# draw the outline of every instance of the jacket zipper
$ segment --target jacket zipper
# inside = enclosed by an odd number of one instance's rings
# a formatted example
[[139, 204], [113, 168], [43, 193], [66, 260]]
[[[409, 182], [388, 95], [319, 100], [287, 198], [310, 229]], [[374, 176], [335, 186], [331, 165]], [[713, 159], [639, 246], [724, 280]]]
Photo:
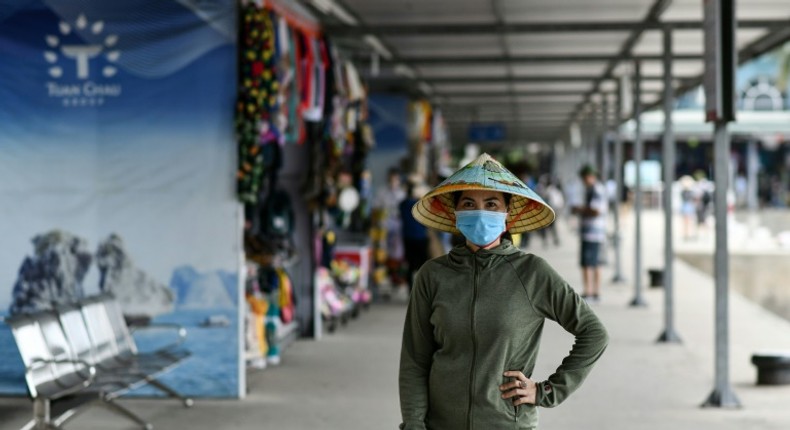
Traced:
[[474, 261], [474, 272], [473, 295], [471, 307], [471, 323], [472, 353], [472, 363], [470, 373], [469, 400], [468, 419], [468, 429], [472, 430], [473, 426], [473, 418], [472, 407], [475, 381], [476, 351], [475, 318], [475, 312], [478, 287], [478, 276], [477, 257], [473, 255]]

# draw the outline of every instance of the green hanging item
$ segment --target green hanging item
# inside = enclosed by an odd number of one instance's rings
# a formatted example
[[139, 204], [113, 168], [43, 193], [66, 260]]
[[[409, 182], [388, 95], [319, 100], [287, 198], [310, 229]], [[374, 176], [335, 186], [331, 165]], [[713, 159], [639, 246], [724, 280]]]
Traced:
[[268, 137], [263, 135], [271, 116], [278, 84], [274, 70], [274, 50], [275, 35], [271, 14], [252, 2], [242, 6], [240, 11], [239, 60], [239, 79], [235, 118], [235, 125], [238, 149], [237, 192], [239, 200], [246, 204], [256, 204], [265, 178], [265, 160], [261, 146]]

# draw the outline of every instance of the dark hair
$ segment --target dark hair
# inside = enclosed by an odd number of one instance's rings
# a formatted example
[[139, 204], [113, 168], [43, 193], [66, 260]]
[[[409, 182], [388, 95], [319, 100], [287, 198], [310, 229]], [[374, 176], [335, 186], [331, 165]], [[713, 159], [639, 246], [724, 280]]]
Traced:
[[407, 181], [406, 192], [406, 199], [408, 199], [412, 198], [416, 185], [411, 181]]
[[579, 171], [579, 176], [583, 177], [591, 175], [596, 176], [597, 176], [598, 173], [594, 166], [593, 166], [589, 164], [585, 164]]
[[[458, 204], [462, 195], [463, 191], [456, 191], [451, 193], [453, 204], [454, 209]], [[502, 195], [505, 202], [506, 206], [509, 206], [512, 198], [512, 194], [504, 192], [501, 192]]]

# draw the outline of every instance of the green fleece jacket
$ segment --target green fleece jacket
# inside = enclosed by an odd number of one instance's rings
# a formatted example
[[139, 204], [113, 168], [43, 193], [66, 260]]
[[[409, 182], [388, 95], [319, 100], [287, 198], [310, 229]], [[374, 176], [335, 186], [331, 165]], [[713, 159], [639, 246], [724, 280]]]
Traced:
[[502, 375], [505, 371], [520, 370], [531, 379], [538, 351], [545, 319], [556, 321], [576, 338], [573, 348], [554, 373], [546, 380], [538, 383], [537, 407], [557, 406], [579, 387], [607, 346], [608, 338], [605, 328], [583, 299], [540, 257], [521, 252], [508, 241], [503, 241], [501, 245], [489, 250], [482, 249], [475, 253], [465, 246], [455, 247], [449, 254], [429, 261], [418, 272], [409, 303], [403, 335], [399, 379], [402, 419], [401, 429], [462, 430], [537, 429], [537, 411], [534, 405], [512, 406], [512, 399], [503, 400], [498, 386], [510, 380]]

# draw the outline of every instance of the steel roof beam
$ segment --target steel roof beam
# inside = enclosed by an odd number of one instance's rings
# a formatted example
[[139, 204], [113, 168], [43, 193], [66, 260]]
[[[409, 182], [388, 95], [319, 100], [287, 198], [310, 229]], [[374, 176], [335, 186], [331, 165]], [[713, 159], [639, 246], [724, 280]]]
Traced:
[[[563, 115], [567, 118], [568, 109], [556, 109], [542, 110], [543, 105], [533, 105], [535, 106], [526, 105], [520, 114], [527, 115], [556, 116]], [[465, 109], [457, 108], [451, 109], [447, 106], [442, 110], [446, 117], [466, 117], [471, 116], [474, 111], [472, 106], [464, 106]], [[501, 110], [482, 110], [477, 112], [478, 116], [487, 116], [503, 115], [508, 113]]]
[[[423, 78], [427, 81], [435, 85], [450, 84], [492, 84], [511, 83], [511, 78], [506, 76], [467, 76], [463, 77], [445, 77]], [[535, 75], [531, 76], [514, 76], [512, 80], [516, 83], [547, 82], [590, 82], [607, 80], [614, 78], [608, 77], [604, 78], [598, 75], [572, 75], [568, 76], [546, 75]], [[403, 80], [403, 77], [388, 76], [381, 77], [367, 77], [374, 82], [397, 81]], [[643, 77], [643, 81], [662, 81], [662, 76], [658, 75], [652, 75]], [[693, 79], [694, 77], [685, 78], [683, 77], [675, 77], [676, 80]], [[584, 91], [580, 91], [576, 94], [583, 95]], [[438, 88], [436, 92], [441, 92]]]
[[[535, 91], [517, 91], [513, 92], [505, 91], [478, 92], [462, 91], [437, 91], [435, 95], [451, 98], [474, 98], [479, 99], [502, 98], [512, 95], [519, 97], [547, 97], [582, 96], [585, 91], [573, 90], [539, 90]], [[646, 90], [642, 94], [660, 94], [661, 90]], [[613, 95], [613, 92], [600, 92], [604, 95]]]
[[[633, 29], [622, 45], [618, 55], [611, 58], [605, 70], [601, 76], [594, 80], [593, 87], [585, 96], [583, 101], [579, 103], [568, 118], [568, 124], [574, 121], [581, 112], [585, 104], [589, 103], [593, 94], [599, 91], [600, 86], [603, 81], [612, 78], [614, 70], [619, 64], [630, 56], [633, 49], [647, 27], [655, 25], [664, 25], [660, 29], [669, 24], [660, 22], [660, 18], [663, 13], [671, 4], [672, 0], [655, 0], [642, 21], [637, 27]], [[653, 80], [646, 77], [642, 77], [642, 81]]]
[[[576, 55], [564, 54], [562, 55], [540, 55], [518, 56], [451, 56], [447, 57], [433, 56], [402, 57], [401, 61], [418, 66], [445, 65], [498, 65], [519, 64], [570, 63], [605, 62], [611, 60], [612, 55], [600, 55], [582, 54]], [[662, 55], [635, 55], [623, 57], [627, 60], [654, 61], [662, 61]], [[675, 54], [672, 60], [703, 60], [703, 56], [698, 54]], [[355, 59], [362, 61], [368, 59], [370, 55], [356, 55]], [[392, 62], [383, 58], [381, 62]]]
[[[501, 0], [490, 0], [493, 16], [495, 17], [497, 26], [499, 30], [497, 34], [502, 50], [503, 56], [506, 61], [506, 73], [508, 81], [508, 88], [511, 92], [510, 99], [510, 112], [513, 116], [520, 117], [521, 115], [520, 109], [516, 97], [511, 93], [516, 91], [516, 82], [512, 62], [509, 61], [512, 55], [507, 39], [507, 33], [502, 28], [506, 23], [502, 9]], [[518, 133], [516, 139], [522, 138]]]
[[[703, 28], [702, 21], [685, 20], [661, 21], [657, 20], [646, 21], [625, 21], [591, 22], [578, 21], [538, 23], [464, 23], [442, 24], [425, 23], [417, 24], [382, 24], [370, 25], [378, 35], [393, 36], [468, 35], [495, 35], [501, 33], [513, 34], [526, 33], [590, 32], [630, 32], [650, 30], [659, 30], [665, 27], [677, 29], [699, 30]], [[763, 28], [778, 29], [790, 27], [790, 19], [774, 19], [768, 20], [748, 19], [737, 21], [738, 28], [744, 29], [748, 28], [759, 29]], [[326, 33], [336, 37], [361, 37], [366, 34], [365, 29], [336, 25], [325, 25], [324, 29]]]
[[351, 8], [342, 0], [332, 0], [336, 3], [353, 19], [358, 22], [356, 27], [349, 27], [345, 25], [339, 26], [331, 21], [335, 19], [329, 14], [307, 1], [302, 1], [302, 4], [306, 6], [320, 17], [319, 19], [326, 34], [326, 28], [333, 27], [359, 32], [359, 39], [363, 39], [366, 36], [375, 36], [383, 47], [389, 52], [391, 62], [402, 64], [412, 69], [415, 75], [411, 77], [402, 77], [398, 80], [408, 82], [408, 84], [401, 87], [400, 90], [404, 90], [411, 95], [420, 95], [431, 96], [427, 94], [420, 87], [421, 78], [418, 71], [414, 70], [414, 66], [402, 59], [397, 49], [386, 41], [381, 39], [381, 34], [378, 30], [377, 26], [368, 25], [357, 12]]
[[544, 115], [524, 113], [519, 116], [507, 115], [471, 115], [467, 113], [462, 115], [449, 115], [445, 120], [449, 123], [470, 122], [468, 123], [479, 122], [522, 122], [526, 124], [530, 124], [551, 122], [559, 126], [563, 124], [567, 117], [566, 115], [557, 114], [551, 115]]

